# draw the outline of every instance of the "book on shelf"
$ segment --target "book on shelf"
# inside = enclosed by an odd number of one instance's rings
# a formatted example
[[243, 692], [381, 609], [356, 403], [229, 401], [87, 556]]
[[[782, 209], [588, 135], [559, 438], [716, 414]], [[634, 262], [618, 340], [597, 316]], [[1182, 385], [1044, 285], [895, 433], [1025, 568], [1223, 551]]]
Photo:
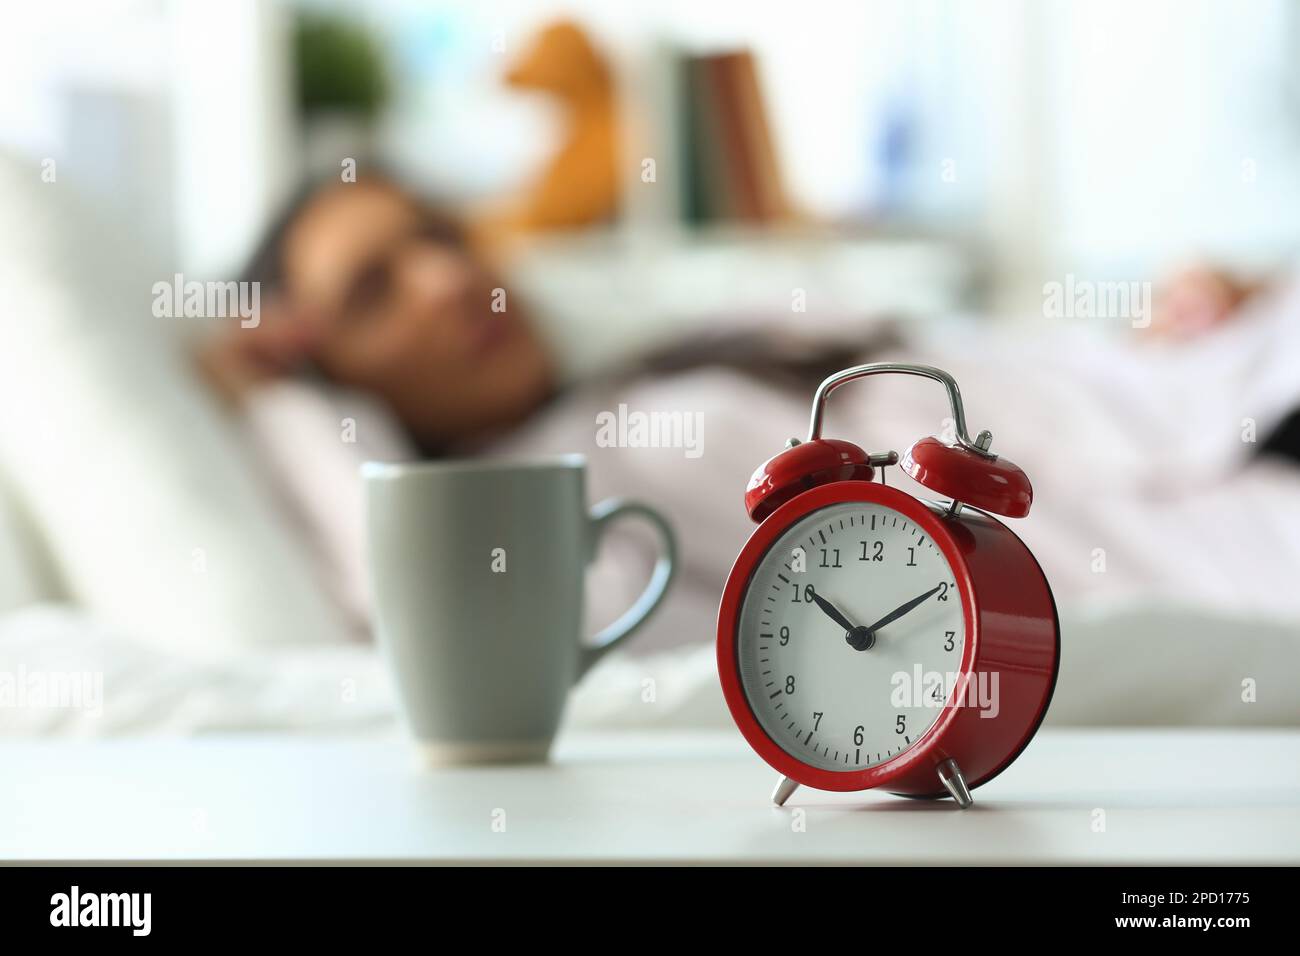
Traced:
[[726, 222], [769, 224], [789, 218], [790, 212], [754, 56], [747, 50], [680, 56], [675, 71], [677, 82], [677, 141], [683, 174], [680, 182], [682, 219], [691, 224]]

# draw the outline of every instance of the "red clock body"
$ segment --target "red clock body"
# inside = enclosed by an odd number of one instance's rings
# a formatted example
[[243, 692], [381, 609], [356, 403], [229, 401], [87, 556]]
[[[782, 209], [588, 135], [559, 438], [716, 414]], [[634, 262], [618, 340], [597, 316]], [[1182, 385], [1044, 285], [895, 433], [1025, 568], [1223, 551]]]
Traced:
[[[878, 481], [832, 478], [784, 499], [757, 527], [736, 560], [721, 599], [717, 638], [717, 662], [725, 699], [735, 722], [753, 750], [790, 781], [828, 791], [850, 791], [877, 788], [912, 796], [946, 796], [941, 767], [953, 760], [972, 790], [1003, 771], [1031, 741], [1048, 708], [1059, 667], [1059, 625], [1051, 590], [1038, 562], [1015, 534], [984, 511], [929, 503]], [[961, 620], [961, 639], [946, 659], [955, 679], [942, 689], [947, 696], [918, 735], [887, 741], [899, 750], [848, 759], [867, 733], [852, 716], [836, 736], [823, 727], [826, 707], [811, 698], [806, 706], [794, 704], [796, 682], [774, 681], [774, 698], [758, 687], [764, 670], [797, 639], [808, 643], [799, 662], [801, 669], [871, 667], [870, 648], [859, 658], [838, 639], [840, 630], [851, 644], [853, 632], [827, 620], [807, 600], [833, 589], [835, 606], [864, 620], [887, 609], [873, 595], [896, 579], [918, 581], [911, 588], [929, 588], [930, 580], [912, 572], [919, 551], [926, 548], [945, 591], [940, 595], [961, 604], [947, 610], [949, 621]], [[938, 635], [892, 633], [910, 618], [901, 617], [880, 628], [877, 649], [891, 642], [892, 665], [906, 677], [907, 641], [932, 642]], [[895, 574], [868, 552], [873, 527], [893, 525], [891, 531], [903, 544]], [[811, 551], [813, 577], [826, 584], [804, 584], [783, 553], [773, 555], [797, 528], [799, 546]], [[785, 647], [778, 647], [774, 593], [785, 604], [786, 584], [793, 584], [802, 626], [784, 626]], [[851, 709], [856, 705], [841, 684], [836, 689], [837, 707]], [[830, 566], [823, 544], [842, 540], [852, 548], [833, 548], [835, 564]], [[752, 636], [746, 644], [745, 602], [753, 608]], [[797, 735], [783, 725], [799, 705]], [[775, 568], [770, 595], [762, 567]], [[864, 699], [857, 707], [864, 712], [880, 706]], [[864, 681], [863, 696], [882, 690]], [[784, 697], [791, 707], [771, 710]], [[817, 572], [819, 550], [824, 570]]]

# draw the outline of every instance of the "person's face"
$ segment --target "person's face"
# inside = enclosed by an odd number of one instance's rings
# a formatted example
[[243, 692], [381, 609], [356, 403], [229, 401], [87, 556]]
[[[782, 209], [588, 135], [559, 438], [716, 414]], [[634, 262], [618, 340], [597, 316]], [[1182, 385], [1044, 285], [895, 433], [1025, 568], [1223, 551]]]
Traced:
[[447, 225], [430, 219], [407, 196], [388, 184], [363, 182], [336, 186], [314, 199], [288, 232], [283, 253], [289, 320], [300, 324], [312, 358], [328, 376], [342, 384], [378, 393], [419, 437], [434, 442], [463, 439], [515, 421], [536, 406], [551, 385], [548, 357], [528, 322], [480, 262], [456, 245]]

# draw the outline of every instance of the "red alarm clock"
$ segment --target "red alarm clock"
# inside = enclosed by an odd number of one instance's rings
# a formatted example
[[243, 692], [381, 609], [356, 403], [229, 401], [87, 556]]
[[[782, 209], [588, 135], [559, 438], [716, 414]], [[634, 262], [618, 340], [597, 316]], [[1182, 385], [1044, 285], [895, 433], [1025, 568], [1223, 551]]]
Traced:
[[[960, 390], [950, 374], [929, 366], [882, 363], [849, 368], [822, 381], [814, 396], [809, 437], [763, 463], [749, 480], [744, 504], [758, 526], [737, 558], [722, 595], [718, 626], [717, 656], [722, 688], [732, 716], [751, 747], [782, 776], [772, 799], [781, 806], [800, 784], [833, 792], [878, 788], [913, 797], [952, 797], [962, 809], [971, 805], [971, 792], [1009, 766], [1033, 738], [1050, 704], [1059, 665], [1059, 625], [1052, 593], [1038, 562], [1017, 536], [992, 515], [1016, 518], [1029, 514], [1032, 488], [1022, 469], [990, 451], [991, 433], [968, 438]], [[947, 500], [925, 501], [884, 483], [884, 466], [900, 463], [896, 452], [870, 454], [848, 441], [820, 437], [824, 405], [831, 392], [848, 381], [883, 373], [923, 376], [944, 384], [951, 404], [956, 443], [925, 437], [913, 444], [900, 461], [903, 472]]]

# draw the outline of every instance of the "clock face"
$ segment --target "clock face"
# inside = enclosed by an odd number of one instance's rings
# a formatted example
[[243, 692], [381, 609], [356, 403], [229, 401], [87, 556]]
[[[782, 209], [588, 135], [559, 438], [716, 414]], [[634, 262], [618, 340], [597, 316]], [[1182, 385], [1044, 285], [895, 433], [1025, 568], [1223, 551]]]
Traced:
[[957, 684], [966, 639], [962, 603], [951, 566], [925, 530], [899, 512], [879, 504], [857, 501], [831, 505], [805, 516], [777, 538], [755, 568], [740, 611], [737, 644], [742, 687], [755, 716], [767, 735], [790, 755], [810, 766], [832, 771], [861, 771], [889, 760], [915, 744], [941, 715]]

